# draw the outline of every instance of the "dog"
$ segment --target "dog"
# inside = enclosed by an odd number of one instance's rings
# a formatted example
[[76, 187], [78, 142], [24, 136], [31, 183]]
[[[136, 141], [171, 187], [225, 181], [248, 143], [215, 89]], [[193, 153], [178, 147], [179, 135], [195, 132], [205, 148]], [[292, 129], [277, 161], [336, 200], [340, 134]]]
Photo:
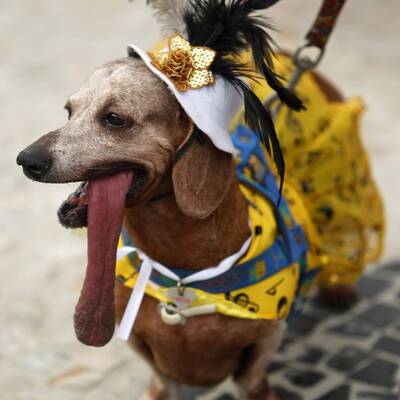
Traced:
[[[125, 58], [108, 63], [94, 72], [88, 80], [68, 101], [65, 107], [70, 117], [66, 125], [42, 137], [19, 154], [18, 161], [28, 178], [45, 183], [85, 182], [129, 170], [133, 177], [124, 200], [124, 218], [127, 231], [139, 248], [154, 259], [166, 265], [178, 265], [182, 268], [217, 264], [220, 260], [237, 251], [249, 235], [247, 203], [239, 189], [233, 159], [206, 139], [204, 144], [194, 143], [175, 164], [175, 154], [193, 131], [193, 123], [164, 84], [145, 67], [142, 61], [134, 58]], [[145, 295], [130, 343], [152, 366], [156, 376], [150, 389], [152, 399], [176, 398], [177, 384], [212, 387], [232, 375], [245, 399], [274, 399], [265, 372], [266, 365], [281, 342], [285, 324], [282, 320], [245, 320], [214, 314], [192, 318], [186, 325], [168, 326], [163, 323], [157, 310], [158, 302], [153, 298]], [[87, 201], [84, 185], [69, 200], [70, 210], [63, 215], [63, 223], [70, 227], [84, 226], [87, 222]], [[322, 295], [328, 302], [349, 304], [355, 295], [353, 287], [322, 288]], [[312, 75], [329, 102], [344, 101], [339, 92], [320, 75]], [[130, 295], [130, 290], [117, 282], [116, 287], [116, 317], [120, 320]], [[101, 283], [107, 286], [99, 295], [100, 300], [112, 295], [114, 277], [103, 271], [110, 281]]]
[[[112, 338], [116, 321], [119, 325], [118, 336], [127, 338], [130, 344], [153, 368], [154, 378], [146, 395], [154, 400], [182, 399], [180, 385], [209, 389], [232, 376], [242, 399], [276, 400], [265, 372], [269, 361], [282, 342], [286, 318], [317, 275], [321, 299], [330, 306], [348, 308], [357, 300], [354, 285], [368, 262], [379, 257], [384, 228], [382, 207], [358, 133], [358, 122], [362, 107], [359, 101], [346, 99], [319, 73], [306, 72], [296, 88], [302, 101], [283, 86], [277, 76], [289, 79], [295, 70], [290, 57], [281, 53], [274, 62], [273, 71], [266, 23], [253, 13], [277, 3], [273, 1], [192, 2], [183, 14], [188, 38], [176, 33], [169, 41], [169, 49], [149, 54], [134, 46], [130, 47], [129, 57], [110, 62], [99, 68], [67, 102], [68, 122], [62, 127], [45, 135], [21, 152], [16, 159], [27, 177], [43, 183], [82, 182], [58, 210], [59, 221], [67, 228], [88, 227], [88, 264], [81, 294], [74, 317], [76, 335], [84, 344], [102, 347]], [[291, 109], [299, 111], [306, 105], [307, 111], [296, 113], [284, 106], [276, 117], [277, 139], [267, 106], [273, 89]], [[237, 101], [244, 103], [244, 109], [233, 118], [232, 130], [245, 139], [235, 143], [227, 131]], [[205, 290], [184, 282], [196, 274], [206, 281]], [[242, 65], [255, 65], [249, 76], [259, 76], [244, 84], [246, 71]], [[211, 276], [221, 278], [218, 292], [211, 291]], [[264, 138], [265, 152], [256, 133], [242, 126], [246, 122]], [[257, 144], [247, 156], [246, 149], [254, 140]], [[238, 157], [233, 144], [244, 149]], [[170, 13], [170, 9], [161, 3], [162, 13]], [[263, 249], [253, 250], [254, 243], [263, 244]], [[182, 274], [175, 279], [172, 266]], [[230, 55], [241, 53], [239, 62]], [[161, 276], [151, 275], [153, 267]], [[237, 285], [242, 278], [247, 285]], [[165, 278], [175, 281], [167, 285]], [[223, 109], [230, 115], [220, 115]]]

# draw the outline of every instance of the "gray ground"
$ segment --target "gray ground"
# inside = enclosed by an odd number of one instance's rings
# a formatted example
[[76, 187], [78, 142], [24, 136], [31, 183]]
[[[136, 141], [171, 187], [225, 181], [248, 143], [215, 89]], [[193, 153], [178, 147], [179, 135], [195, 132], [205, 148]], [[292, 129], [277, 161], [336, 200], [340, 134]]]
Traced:
[[[14, 163], [17, 152], [36, 138], [64, 123], [66, 116], [63, 106], [68, 95], [77, 89], [82, 81], [94, 68], [111, 59], [124, 56], [126, 43], [135, 42], [147, 48], [157, 39], [158, 30], [142, 0], [129, 3], [125, 0], [70, 0], [66, 2], [47, 0], [0, 0], [0, 166], [1, 170], [0, 225], [0, 278], [3, 283], [0, 293], [0, 400], [82, 399], [91, 400], [136, 399], [145, 387], [150, 374], [146, 366], [117, 339], [104, 349], [90, 349], [79, 344], [74, 337], [72, 315], [83, 277], [85, 262], [85, 235], [73, 235], [58, 226], [55, 211], [72, 187], [43, 185], [28, 181]], [[398, 208], [400, 193], [399, 173], [400, 169], [400, 119], [398, 94], [400, 90], [399, 70], [400, 66], [400, 5], [398, 0], [350, 0], [320, 70], [329, 76], [349, 95], [363, 95], [368, 107], [363, 126], [364, 138], [371, 155], [375, 176], [382, 190], [387, 209], [388, 230], [385, 260], [400, 259], [400, 212]], [[271, 14], [281, 33], [275, 35], [281, 46], [292, 50], [304, 35], [321, 1], [312, 0], [281, 1]]]

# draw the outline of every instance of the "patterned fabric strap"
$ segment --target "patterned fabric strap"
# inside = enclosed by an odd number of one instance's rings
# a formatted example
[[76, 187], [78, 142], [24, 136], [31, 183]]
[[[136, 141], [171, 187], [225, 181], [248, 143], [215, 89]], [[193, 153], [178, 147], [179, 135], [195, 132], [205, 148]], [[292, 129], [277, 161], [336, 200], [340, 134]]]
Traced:
[[[266, 279], [292, 264], [287, 255], [287, 246], [282, 237], [280, 235], [273, 245], [257, 258], [245, 263], [239, 264], [232, 269], [217, 277], [203, 281], [194, 282], [189, 285], [192, 288], [199, 289], [209, 293], [216, 294], [235, 291], [250, 286]], [[301, 228], [297, 226], [289, 230], [288, 235], [291, 239], [291, 244], [295, 251], [294, 257], [298, 260], [307, 250], [307, 243], [303, 232]], [[176, 280], [171, 279], [156, 270], [153, 270], [150, 277], [151, 281], [163, 287], [176, 287]], [[184, 269], [169, 267], [172, 272], [181, 278], [181, 280], [193, 273], [193, 271]], [[124, 228], [121, 233], [124, 246], [132, 246], [132, 243]], [[260, 261], [269, 266], [261, 271], [257, 266]], [[133, 266], [135, 254], [129, 256]]]
[[237, 167], [237, 173], [239, 182], [253, 189], [269, 200], [275, 211], [275, 216], [278, 227], [278, 238], [282, 243], [286, 259], [289, 264], [295, 263], [303, 252], [307, 251], [307, 242], [302, 229], [297, 223], [292, 214], [284, 197], [280, 198], [279, 188], [276, 182], [276, 179], [269, 166], [257, 135], [247, 127], [239, 125], [232, 138], [235, 147], [239, 149], [241, 154], [241, 160]]
[[338, 17], [344, 5], [346, 0], [325, 0], [315, 21], [312, 27], [308, 33], [306, 37], [309, 46], [315, 46], [323, 50], [327, 43], [336, 23]]

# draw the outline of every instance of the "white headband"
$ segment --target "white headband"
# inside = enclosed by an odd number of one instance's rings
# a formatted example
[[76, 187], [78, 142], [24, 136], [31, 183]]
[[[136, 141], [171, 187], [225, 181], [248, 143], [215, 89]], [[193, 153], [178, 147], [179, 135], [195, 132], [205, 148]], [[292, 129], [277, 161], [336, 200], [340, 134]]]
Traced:
[[153, 65], [151, 57], [144, 51], [140, 48], [130, 44], [128, 48], [133, 50], [144, 62], [149, 69], [164, 82], [165, 82], [187, 114], [198, 128], [207, 135], [216, 147], [223, 151], [236, 155], [237, 151], [234, 146], [230, 136], [230, 129], [233, 118], [243, 104], [243, 94], [219, 75], [215, 76], [215, 83], [198, 89], [190, 89], [184, 92], [178, 90], [173, 82], [161, 71]]

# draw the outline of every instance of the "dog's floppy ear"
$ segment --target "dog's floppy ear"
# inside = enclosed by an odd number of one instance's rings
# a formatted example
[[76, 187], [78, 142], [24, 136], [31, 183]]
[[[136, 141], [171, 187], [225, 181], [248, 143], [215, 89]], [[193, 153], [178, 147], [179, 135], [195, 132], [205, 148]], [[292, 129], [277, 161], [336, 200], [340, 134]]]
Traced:
[[184, 214], [190, 217], [198, 219], [205, 219], [220, 205], [228, 192], [231, 184], [234, 172], [231, 155], [216, 148], [208, 137], [200, 132], [193, 134], [196, 136], [190, 138], [190, 143], [176, 162], [174, 166], [172, 174], [173, 184], [176, 200], [179, 207]]

